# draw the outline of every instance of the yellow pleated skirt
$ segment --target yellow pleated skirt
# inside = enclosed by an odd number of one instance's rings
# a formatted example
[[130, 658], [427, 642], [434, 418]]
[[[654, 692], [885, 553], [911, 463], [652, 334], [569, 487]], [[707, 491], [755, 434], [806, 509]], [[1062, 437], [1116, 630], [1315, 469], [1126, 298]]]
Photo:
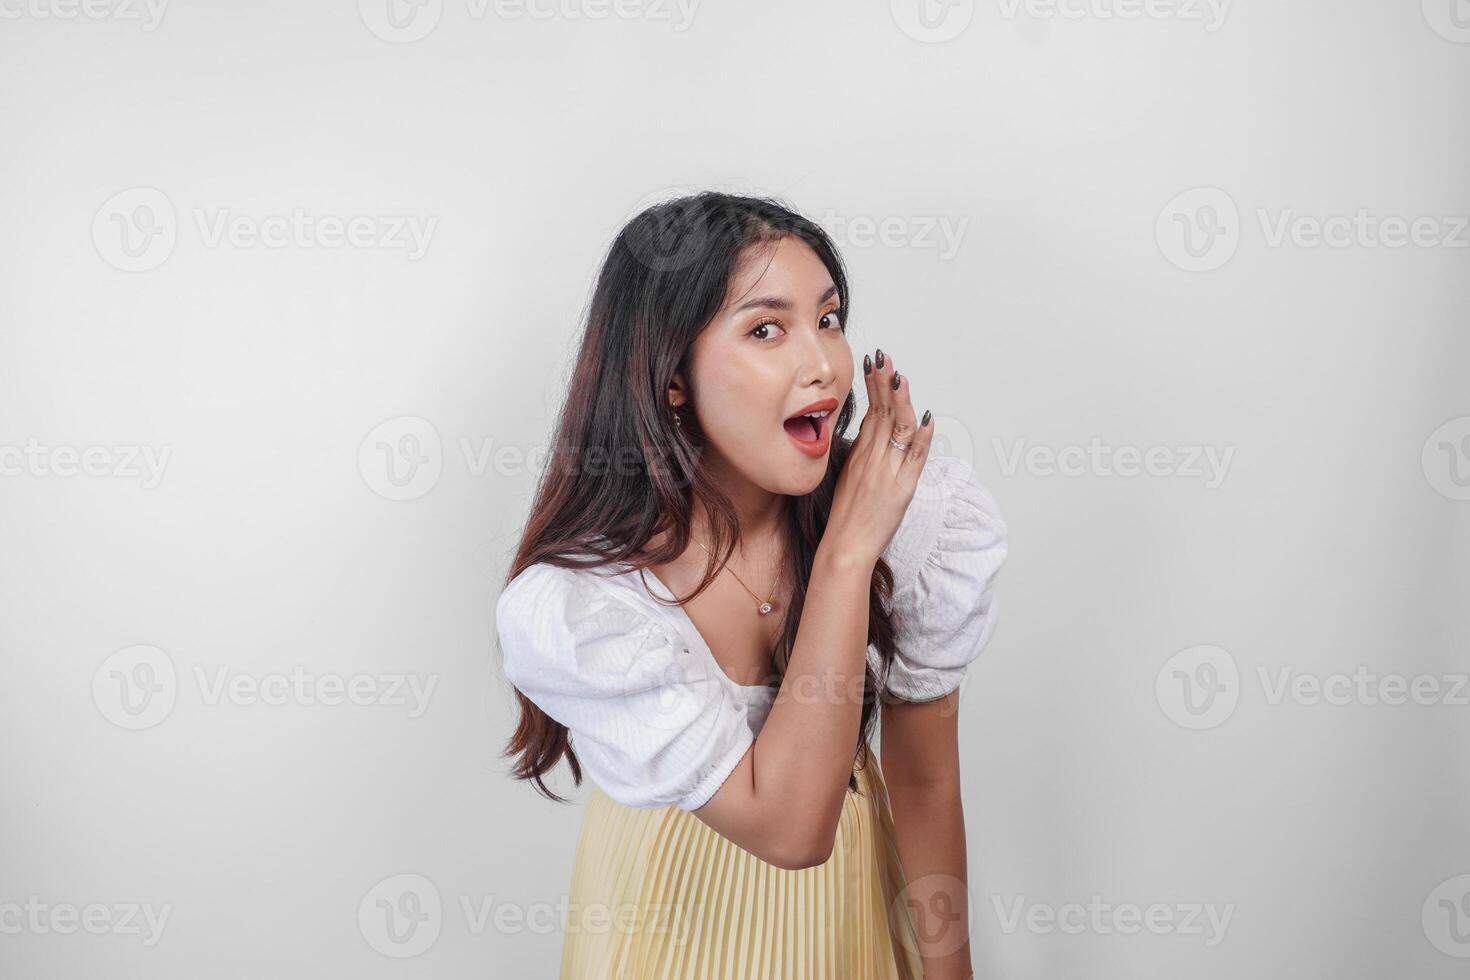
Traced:
[[860, 793], [848, 790], [831, 857], [821, 865], [793, 871], [772, 866], [716, 833], [691, 813], [674, 807], [650, 809], [619, 805], [592, 783], [575, 857], [560, 978], [566, 980], [923, 980], [912, 912], [902, 898], [905, 880], [896, 845], [888, 796], [876, 755], [872, 752], [857, 775]]

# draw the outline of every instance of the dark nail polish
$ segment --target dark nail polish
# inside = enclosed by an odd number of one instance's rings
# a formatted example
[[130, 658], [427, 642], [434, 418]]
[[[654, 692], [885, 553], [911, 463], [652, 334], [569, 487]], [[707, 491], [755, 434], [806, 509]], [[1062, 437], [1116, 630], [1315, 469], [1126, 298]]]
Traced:
[[926, 426], [930, 423], [931, 417], [931, 412], [926, 409], [921, 422], [921, 427]]
[[881, 349], [876, 349], [876, 366], [880, 369], [885, 365], [885, 357]]
[[864, 374], [866, 375], [871, 373], [872, 365], [871, 357], [865, 353], [863, 365], [864, 365]]
[[892, 389], [896, 391], [900, 385], [900, 376], [899, 372], [895, 371], [892, 377]]

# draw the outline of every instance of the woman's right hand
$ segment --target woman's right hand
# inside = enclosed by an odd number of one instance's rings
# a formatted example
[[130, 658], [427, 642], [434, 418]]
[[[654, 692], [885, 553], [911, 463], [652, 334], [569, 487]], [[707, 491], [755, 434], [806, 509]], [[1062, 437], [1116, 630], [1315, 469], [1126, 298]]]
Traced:
[[[838, 475], [832, 505], [802, 605], [801, 618], [779, 691], [757, 738], [713, 796], [694, 813], [723, 837], [780, 868], [797, 869], [819, 866], [831, 859], [845, 806], [865, 700], [873, 570], [897, 530], [916, 491], [932, 439], [933, 424], [922, 426], [915, 421], [906, 379], [893, 389], [894, 365], [887, 357], [865, 374], [869, 406]], [[896, 432], [908, 451], [893, 448], [888, 441]]]
[[[876, 564], [898, 528], [914, 494], [932, 442], [934, 427], [932, 420], [925, 424], [915, 418], [908, 378], [897, 371], [892, 358], [880, 353], [878, 359], [863, 358], [869, 406], [837, 482], [833, 505], [820, 547], [836, 549], [836, 553]], [[890, 437], [908, 445], [906, 452], [890, 445]], [[896, 376], [900, 387], [892, 387]]]

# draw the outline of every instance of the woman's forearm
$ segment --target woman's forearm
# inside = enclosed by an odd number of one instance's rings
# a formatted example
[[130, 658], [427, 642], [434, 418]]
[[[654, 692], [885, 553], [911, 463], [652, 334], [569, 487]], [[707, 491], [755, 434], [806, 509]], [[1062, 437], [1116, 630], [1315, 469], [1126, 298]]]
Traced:
[[803, 833], [801, 848], [810, 852], [809, 860], [818, 864], [832, 848], [853, 765], [861, 719], [872, 572], [877, 560], [823, 544], [816, 553], [797, 635], [781, 688], [754, 747], [755, 796], [782, 814], [787, 834]]
[[961, 790], [958, 726], [959, 690], [938, 699], [924, 703], [884, 702], [880, 756], [895, 826], [895, 836], [908, 885], [903, 897], [914, 919], [927, 980], [966, 980], [970, 971], [969, 925], [970, 916], [965, 829]]
[[969, 940], [970, 917], [963, 807], [958, 782], [952, 784], [936, 783], [914, 787], [890, 788], [890, 799], [895, 825], [895, 834], [908, 885], [904, 896], [914, 916], [926, 980], [966, 980], [972, 967]]

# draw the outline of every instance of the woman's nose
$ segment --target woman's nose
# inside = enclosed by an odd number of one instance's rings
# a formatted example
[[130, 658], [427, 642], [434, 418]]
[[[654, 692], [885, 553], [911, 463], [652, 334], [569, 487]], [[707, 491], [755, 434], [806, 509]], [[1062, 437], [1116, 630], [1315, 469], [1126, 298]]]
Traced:
[[803, 380], [817, 380], [829, 382], [835, 379], [835, 370], [834, 353], [831, 349], [832, 344], [824, 343], [819, 331], [802, 331], [803, 342], [799, 345], [800, 366]]

